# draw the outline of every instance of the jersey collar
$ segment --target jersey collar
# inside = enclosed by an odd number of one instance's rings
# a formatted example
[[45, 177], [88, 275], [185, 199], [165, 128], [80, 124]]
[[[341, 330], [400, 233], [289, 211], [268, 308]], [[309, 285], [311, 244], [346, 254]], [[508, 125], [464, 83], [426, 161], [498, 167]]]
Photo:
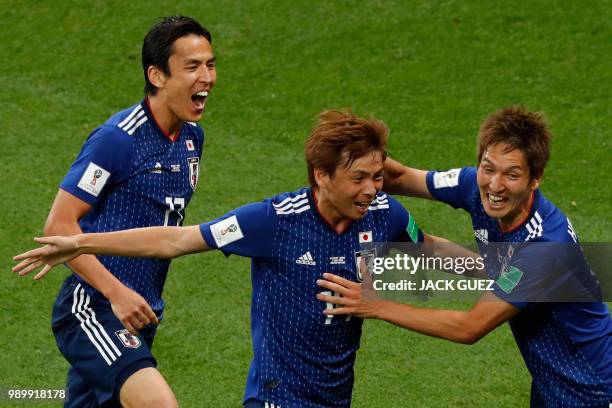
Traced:
[[354, 221], [355, 220], [351, 220], [347, 227], [343, 232], [339, 233], [336, 230], [326, 218], [321, 214], [317, 205], [316, 194], [312, 188], [307, 188], [307, 196], [312, 209], [314, 209], [313, 213], [315, 217], [319, 219], [325, 226], [327, 228], [336, 235], [343, 235], [347, 233], [353, 229]]
[[156, 130], [159, 135], [173, 143], [178, 140], [184, 124], [181, 126], [175, 135], [171, 135], [166, 132], [160, 125], [153, 113], [150, 107], [148, 96], [145, 96], [144, 100], [141, 103], [147, 115], [152, 123], [152, 127]]
[[504, 230], [497, 219], [497, 224], [501, 231], [505, 235], [512, 234], [523, 228], [528, 221], [534, 216], [535, 210], [539, 207], [540, 194], [539, 189], [535, 189], [532, 194], [533, 199], [532, 200], [530, 209], [528, 213], [521, 222], [514, 227], [508, 230]]

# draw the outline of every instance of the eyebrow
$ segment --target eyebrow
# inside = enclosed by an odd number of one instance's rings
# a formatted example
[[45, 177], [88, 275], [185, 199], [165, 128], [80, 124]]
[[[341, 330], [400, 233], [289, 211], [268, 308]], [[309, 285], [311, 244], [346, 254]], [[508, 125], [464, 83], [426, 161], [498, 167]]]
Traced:
[[[511, 166], [504, 170], [505, 171], [509, 171], [516, 170], [523, 171], [523, 168], [519, 165], [513, 165], [515, 166]], [[494, 166], [495, 166], [495, 164], [487, 158], [483, 158], [482, 160], [483, 162], [487, 162]]]
[[353, 174], [366, 175], [372, 174], [376, 175], [385, 173], [384, 172], [384, 169], [382, 169], [373, 173], [368, 172], [364, 170], [356, 169], [352, 171]]
[[195, 58], [188, 59], [185, 61], [185, 65], [187, 65], [195, 63], [203, 63], [208, 64], [212, 62], [216, 62], [216, 57], [212, 57], [211, 59], [204, 61], [200, 59], [193, 59]]

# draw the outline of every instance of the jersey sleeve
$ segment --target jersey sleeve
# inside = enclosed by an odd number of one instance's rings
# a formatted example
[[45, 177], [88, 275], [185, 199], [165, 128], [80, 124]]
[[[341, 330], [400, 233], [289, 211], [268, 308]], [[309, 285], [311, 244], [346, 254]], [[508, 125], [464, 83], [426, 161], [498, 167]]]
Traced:
[[430, 193], [436, 200], [444, 202], [450, 205], [454, 208], [461, 208], [467, 210], [469, 197], [477, 190], [476, 173], [476, 168], [470, 167], [463, 167], [442, 172], [436, 171], [431, 171], [427, 173], [426, 180], [428, 188]]
[[279, 220], [270, 200], [264, 202], [248, 204], [231, 211], [213, 221], [200, 224], [200, 230], [209, 248], [219, 249], [227, 256], [231, 254], [254, 258], [264, 258], [272, 256], [275, 228]]
[[424, 235], [413, 216], [405, 209], [401, 203], [389, 196], [390, 214], [390, 226], [388, 242], [397, 242], [422, 243], [424, 239]]
[[102, 198], [110, 186], [128, 177], [132, 166], [132, 138], [115, 127], [109, 126], [102, 126], [93, 131], [82, 147], [79, 154], [61, 183], [60, 188], [93, 206]]
[[599, 301], [599, 287], [588, 266], [578, 245], [546, 242], [527, 242], [516, 249], [505, 270], [501, 271], [494, 283], [493, 290], [496, 296], [520, 309], [525, 309], [539, 302], [586, 302]]

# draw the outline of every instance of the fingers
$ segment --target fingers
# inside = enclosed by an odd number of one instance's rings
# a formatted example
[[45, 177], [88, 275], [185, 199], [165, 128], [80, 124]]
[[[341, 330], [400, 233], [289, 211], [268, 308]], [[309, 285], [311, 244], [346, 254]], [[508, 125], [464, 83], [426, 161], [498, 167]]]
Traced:
[[358, 283], [351, 281], [334, 274], [328, 273], [324, 273], [323, 278], [327, 280], [348, 288], [355, 287], [355, 285], [359, 285]]
[[355, 308], [351, 307], [338, 307], [330, 309], [325, 309], [323, 312], [324, 314], [329, 316], [332, 315], [354, 315], [356, 311], [355, 312]]
[[17, 265], [12, 268], [12, 272], [18, 273], [33, 263], [39, 261], [39, 257], [35, 257], [31, 258], [26, 258], [21, 262]]
[[31, 271], [35, 269], [36, 269], [42, 265], [42, 261], [40, 260], [36, 260], [32, 262], [27, 266], [21, 269], [18, 273], [21, 276], [23, 276], [27, 274]]
[[159, 321], [156, 315], [147, 303], [145, 310], [144, 311], [145, 316], [148, 318], [148, 323], [151, 323], [157, 325], [159, 324]]
[[29, 258], [38, 258], [47, 254], [46, 247], [39, 247], [41, 248], [36, 248], [20, 254], [13, 257], [13, 260], [17, 261], [22, 260]]
[[43, 278], [54, 266], [55, 265], [46, 264], [42, 270], [37, 274], [34, 276], [34, 280], [39, 280]]
[[316, 281], [317, 285], [323, 288], [328, 289], [332, 291], [340, 294], [346, 297], [348, 290], [344, 287], [336, 283], [326, 280], [320, 279]]
[[51, 236], [47, 237], [36, 237], [35, 236], [34, 241], [41, 244], [52, 244], [56, 243], [57, 239], [58, 238], [54, 236]]
[[320, 294], [317, 294], [317, 299], [324, 302], [331, 303], [337, 305], [341, 305], [343, 306], [348, 305], [353, 303], [353, 299], [348, 299], [344, 297], [336, 296], [332, 296], [326, 295], [322, 293], [318, 293]]
[[122, 323], [127, 330], [133, 335], [138, 336], [139, 334], [138, 330], [134, 327], [132, 323], [126, 320], [127, 321], [122, 321]]

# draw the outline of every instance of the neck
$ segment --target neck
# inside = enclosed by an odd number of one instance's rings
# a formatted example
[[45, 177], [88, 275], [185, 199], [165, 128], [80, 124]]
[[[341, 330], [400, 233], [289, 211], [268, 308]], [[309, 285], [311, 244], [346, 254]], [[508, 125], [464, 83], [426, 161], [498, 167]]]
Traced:
[[148, 95], [147, 98], [150, 110], [153, 115], [155, 120], [160, 128], [167, 136], [172, 138], [179, 130], [183, 122], [170, 110], [163, 97], [159, 93], [155, 95]]
[[524, 223], [529, 215], [532, 207], [535, 196], [535, 190], [529, 196], [529, 198], [520, 209], [519, 213], [514, 216], [510, 219], [502, 220], [504, 219], [499, 219], [499, 223], [503, 232], [511, 231], [515, 229]]
[[349, 229], [352, 222], [350, 218], [345, 217], [333, 206], [325, 193], [318, 188], [313, 188], [313, 196], [317, 211], [323, 219], [336, 233], [340, 234]]

